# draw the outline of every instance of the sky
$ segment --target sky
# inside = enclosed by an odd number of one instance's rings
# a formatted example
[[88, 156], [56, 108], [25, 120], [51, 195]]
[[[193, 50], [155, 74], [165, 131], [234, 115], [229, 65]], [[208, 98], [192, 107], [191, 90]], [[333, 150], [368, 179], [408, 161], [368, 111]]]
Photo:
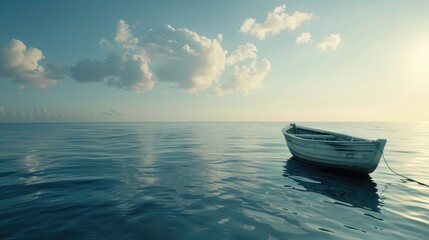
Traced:
[[342, 0], [312, 1], [251, 0], [185, 1], [100, 1], [22, 1], [0, 0], [0, 122], [202, 122], [235, 121], [429, 121], [429, 1], [346, 1]]

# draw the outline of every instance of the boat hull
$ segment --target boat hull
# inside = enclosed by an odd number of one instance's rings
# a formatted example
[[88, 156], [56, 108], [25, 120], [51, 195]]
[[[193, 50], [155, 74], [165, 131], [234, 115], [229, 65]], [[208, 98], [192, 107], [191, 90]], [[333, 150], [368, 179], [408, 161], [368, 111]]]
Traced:
[[365, 141], [322, 141], [300, 138], [293, 135], [284, 130], [283, 131], [287, 145], [292, 155], [299, 160], [326, 167], [341, 169], [363, 173], [371, 173], [376, 169], [380, 160], [386, 141], [383, 139], [372, 141], [369, 140]]

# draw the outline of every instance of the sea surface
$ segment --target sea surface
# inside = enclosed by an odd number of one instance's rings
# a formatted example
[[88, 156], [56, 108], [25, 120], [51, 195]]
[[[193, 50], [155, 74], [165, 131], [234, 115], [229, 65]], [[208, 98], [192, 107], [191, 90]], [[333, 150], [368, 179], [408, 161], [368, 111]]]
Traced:
[[[258, 239], [429, 239], [429, 188], [393, 174], [382, 160], [374, 173], [362, 176], [352, 176], [348, 173], [327, 171], [292, 160], [281, 131], [288, 123], [69, 123], [65, 124], [0, 124], [0, 239]], [[429, 184], [429, 123], [302, 123], [306, 126], [341, 132], [370, 139], [386, 138], [385, 158], [394, 170], [406, 176]]]

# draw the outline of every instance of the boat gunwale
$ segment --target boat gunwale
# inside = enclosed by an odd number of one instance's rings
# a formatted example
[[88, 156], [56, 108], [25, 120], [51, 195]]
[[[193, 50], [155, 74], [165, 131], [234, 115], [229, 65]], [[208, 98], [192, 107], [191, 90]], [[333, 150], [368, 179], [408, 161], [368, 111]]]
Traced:
[[283, 128], [282, 131], [285, 136], [288, 136], [296, 139], [301, 141], [314, 142], [340, 143], [351, 145], [364, 145], [370, 143], [372, 143], [370, 144], [382, 142], [387, 140], [385, 139], [381, 139], [373, 140], [362, 138], [352, 136], [329, 131], [321, 130], [307, 127], [297, 126], [295, 125], [295, 127], [302, 129], [311, 131], [319, 133], [329, 134], [330, 135], [346, 137], [355, 139], [358, 141], [345, 141], [331, 140], [311, 139], [300, 137], [293, 134], [286, 132], [289, 130], [294, 127], [293, 125], [289, 125], [289, 126]]

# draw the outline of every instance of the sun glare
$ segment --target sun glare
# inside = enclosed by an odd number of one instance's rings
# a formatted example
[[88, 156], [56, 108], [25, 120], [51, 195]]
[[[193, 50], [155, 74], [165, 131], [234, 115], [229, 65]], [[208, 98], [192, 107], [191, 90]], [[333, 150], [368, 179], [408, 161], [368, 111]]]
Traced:
[[412, 78], [416, 80], [429, 80], [429, 37], [424, 38], [420, 38], [410, 43], [408, 53], [404, 57], [405, 69]]

